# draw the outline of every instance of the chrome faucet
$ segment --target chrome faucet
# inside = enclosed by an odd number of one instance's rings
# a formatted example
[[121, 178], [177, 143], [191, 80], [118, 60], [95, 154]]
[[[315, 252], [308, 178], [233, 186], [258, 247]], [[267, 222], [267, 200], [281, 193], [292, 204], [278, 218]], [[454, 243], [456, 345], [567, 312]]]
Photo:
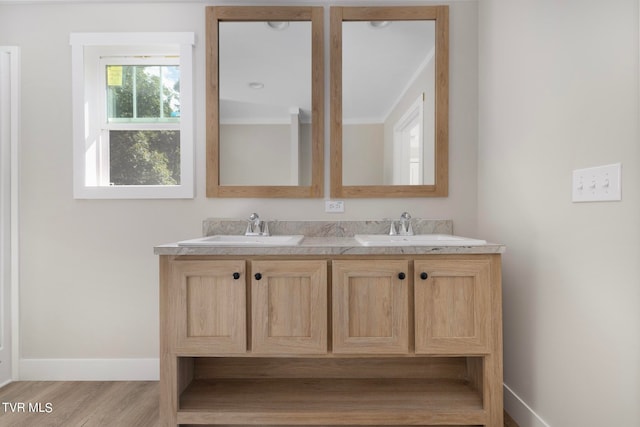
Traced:
[[267, 223], [259, 218], [259, 215], [256, 213], [252, 213], [249, 217], [247, 227], [244, 235], [251, 236], [268, 236], [270, 235]]
[[400, 220], [396, 221], [392, 220], [390, 224], [390, 228], [389, 235], [414, 235], [414, 234], [411, 222], [411, 215], [407, 212], [403, 212], [400, 217]]

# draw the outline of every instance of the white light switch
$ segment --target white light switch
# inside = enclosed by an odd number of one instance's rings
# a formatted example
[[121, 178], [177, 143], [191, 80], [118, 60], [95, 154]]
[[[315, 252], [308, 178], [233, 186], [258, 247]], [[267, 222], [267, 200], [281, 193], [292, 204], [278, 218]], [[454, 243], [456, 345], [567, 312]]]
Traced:
[[572, 202], [578, 202], [601, 201], [617, 201], [621, 200], [621, 163], [617, 164], [574, 170], [572, 184]]

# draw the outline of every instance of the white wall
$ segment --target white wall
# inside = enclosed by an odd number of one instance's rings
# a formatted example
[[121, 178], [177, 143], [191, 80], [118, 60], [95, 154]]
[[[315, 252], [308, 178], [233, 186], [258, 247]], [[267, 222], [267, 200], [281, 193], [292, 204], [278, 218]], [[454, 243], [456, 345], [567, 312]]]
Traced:
[[[562, 0], [481, 0], [479, 12], [480, 29], [478, 198], [479, 235], [508, 245], [504, 259], [504, 337], [505, 383], [514, 393], [506, 392], [507, 409], [523, 427], [613, 426], [628, 427], [640, 425], [640, 229], [639, 67], [638, 0]], [[578, 168], [608, 164], [622, 161], [623, 202], [571, 204], [571, 170]], [[530, 411], [516, 400], [515, 394], [531, 407]]]
[[[291, 185], [293, 179], [292, 174], [292, 138], [291, 133], [293, 127], [289, 124], [220, 124], [220, 185]], [[310, 126], [306, 135], [300, 131], [301, 145], [311, 145]], [[304, 175], [312, 175], [308, 167], [302, 171]], [[310, 148], [303, 151], [309, 154]], [[310, 177], [304, 181], [310, 183]], [[294, 179], [298, 180], [298, 174]]]
[[[84, 366], [88, 377], [105, 378], [104, 370], [116, 365], [105, 362], [103, 368], [95, 369], [96, 364], [62, 363], [67, 359], [155, 359], [158, 353], [158, 267], [152, 246], [200, 235], [202, 219], [209, 217], [245, 218], [255, 210], [265, 219], [367, 219], [399, 216], [405, 209], [415, 217], [453, 219], [456, 233], [476, 237], [477, 66], [477, 3], [473, 1], [451, 2], [451, 32], [450, 193], [449, 198], [369, 200], [347, 200], [345, 214], [324, 214], [324, 200], [222, 199], [205, 199], [204, 48], [204, 3], [144, 3], [84, 4], [66, 3], [46, 5], [28, 4], [0, 4], [0, 45], [16, 45], [22, 48], [22, 116], [20, 212], [20, 320], [21, 358], [33, 360], [22, 364], [24, 377], [39, 379], [54, 377], [53, 368], [70, 369], [61, 373], [70, 379]], [[119, 200], [73, 200], [72, 193], [71, 67], [69, 33], [92, 31], [194, 31], [196, 35], [195, 58], [196, 145], [197, 195], [194, 200]], [[326, 49], [328, 53], [328, 9], [325, 14]], [[327, 120], [326, 172], [328, 177], [328, 146], [329, 125]], [[327, 104], [324, 117], [330, 117]], [[328, 79], [328, 55], [325, 60]], [[329, 100], [327, 84], [325, 99]], [[328, 178], [325, 185], [328, 196]]]
[[343, 185], [384, 185], [384, 158], [385, 154], [384, 133], [384, 125], [380, 123], [378, 124], [343, 124], [343, 144], [342, 148], [343, 156], [343, 171], [342, 173]]

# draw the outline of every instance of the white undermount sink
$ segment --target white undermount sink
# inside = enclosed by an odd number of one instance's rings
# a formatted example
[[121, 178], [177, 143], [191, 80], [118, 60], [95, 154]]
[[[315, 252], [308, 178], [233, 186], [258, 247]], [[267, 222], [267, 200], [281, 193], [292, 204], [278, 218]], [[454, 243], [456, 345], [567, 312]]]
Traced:
[[487, 242], [483, 240], [474, 239], [458, 236], [442, 234], [400, 235], [388, 235], [374, 234], [364, 235], [354, 235], [354, 237], [362, 246], [476, 246], [485, 245]]
[[180, 246], [240, 246], [249, 247], [272, 246], [295, 246], [299, 244], [305, 236], [301, 235], [286, 235], [264, 236], [229, 235], [214, 235], [205, 237], [181, 241], [177, 243]]

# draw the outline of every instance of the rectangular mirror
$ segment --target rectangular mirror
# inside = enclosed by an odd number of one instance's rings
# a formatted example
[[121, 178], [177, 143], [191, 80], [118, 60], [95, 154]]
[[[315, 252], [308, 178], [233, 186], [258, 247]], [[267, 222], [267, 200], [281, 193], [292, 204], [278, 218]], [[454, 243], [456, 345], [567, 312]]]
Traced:
[[403, 6], [399, 7], [331, 7], [331, 196], [340, 198], [357, 197], [403, 197], [448, 196], [448, 6]]
[[212, 7], [207, 8], [207, 197], [322, 197], [323, 177], [323, 40], [322, 7]]

